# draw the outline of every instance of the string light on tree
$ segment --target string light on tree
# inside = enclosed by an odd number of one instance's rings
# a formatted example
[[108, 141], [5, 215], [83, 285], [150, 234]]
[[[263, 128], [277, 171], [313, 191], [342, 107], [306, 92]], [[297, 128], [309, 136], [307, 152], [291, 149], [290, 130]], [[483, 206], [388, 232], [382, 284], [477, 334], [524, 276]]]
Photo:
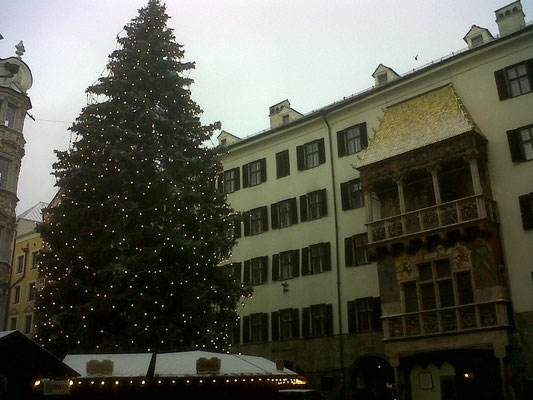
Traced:
[[87, 89], [91, 102], [84, 108], [71, 129], [76, 140], [70, 151], [57, 152], [58, 161], [53, 165], [61, 200], [50, 211], [49, 219], [41, 228], [47, 250], [39, 264], [45, 283], [36, 301], [37, 341], [60, 356], [68, 352], [119, 351], [162, 351], [193, 347], [226, 349], [229, 331], [236, 321], [235, 306], [246, 290], [243, 286], [229, 277], [219, 265], [229, 257], [234, 241], [225, 234], [232, 224], [230, 217], [233, 213], [215, 186], [216, 177], [221, 171], [217, 150], [202, 145], [219, 125], [202, 126], [200, 120], [201, 110], [190, 97], [192, 80], [184, 75], [194, 67], [194, 63], [184, 61], [184, 52], [167, 25], [168, 16], [159, 0], [151, 0], [124, 29], [125, 35], [118, 39], [118, 48], [110, 56], [106, 73]]

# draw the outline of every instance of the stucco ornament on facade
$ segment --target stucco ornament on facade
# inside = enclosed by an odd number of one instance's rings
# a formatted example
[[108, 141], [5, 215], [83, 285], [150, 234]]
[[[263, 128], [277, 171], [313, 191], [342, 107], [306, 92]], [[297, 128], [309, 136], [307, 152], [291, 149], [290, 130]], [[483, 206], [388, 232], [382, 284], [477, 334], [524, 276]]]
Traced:
[[468, 268], [472, 266], [471, 257], [471, 251], [465, 246], [461, 243], [458, 242], [453, 250], [453, 268], [455, 269]]

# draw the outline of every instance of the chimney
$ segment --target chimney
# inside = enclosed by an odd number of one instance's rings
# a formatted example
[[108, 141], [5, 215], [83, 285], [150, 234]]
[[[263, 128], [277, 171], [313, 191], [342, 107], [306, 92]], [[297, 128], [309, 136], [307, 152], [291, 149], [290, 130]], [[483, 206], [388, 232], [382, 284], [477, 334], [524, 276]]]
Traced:
[[510, 4], [495, 11], [496, 21], [498, 25], [499, 31], [500, 36], [504, 36], [513, 32], [517, 31], [525, 26], [525, 14], [523, 13], [522, 6], [520, 0], [518, 0]]

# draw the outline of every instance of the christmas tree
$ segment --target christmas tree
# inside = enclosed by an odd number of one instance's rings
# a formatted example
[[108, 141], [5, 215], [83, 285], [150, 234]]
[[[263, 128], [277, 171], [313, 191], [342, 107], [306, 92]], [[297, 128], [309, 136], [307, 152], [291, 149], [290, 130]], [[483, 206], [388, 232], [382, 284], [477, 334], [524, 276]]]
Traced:
[[49, 219], [40, 229], [47, 248], [41, 258], [40, 270], [45, 283], [36, 301], [36, 339], [54, 353], [108, 351], [150, 351], [198, 348], [227, 349], [228, 333], [236, 322], [236, 304], [244, 291], [241, 284], [231, 279], [220, 265], [229, 256], [234, 240], [227, 235], [232, 211], [215, 187], [216, 176], [220, 171], [217, 150], [202, 145], [211, 137], [215, 125], [202, 126], [200, 119], [201, 110], [191, 99], [190, 87], [192, 80], [184, 76], [195, 64], [182, 61], [184, 53], [167, 24], [168, 16], [159, 0], [151, 0], [125, 28], [125, 36], [118, 39], [119, 48], [111, 54], [106, 74], [86, 91], [94, 101], [84, 108], [71, 129], [76, 137], [72, 150], [57, 153], [58, 161], [53, 165], [61, 201], [50, 210]]

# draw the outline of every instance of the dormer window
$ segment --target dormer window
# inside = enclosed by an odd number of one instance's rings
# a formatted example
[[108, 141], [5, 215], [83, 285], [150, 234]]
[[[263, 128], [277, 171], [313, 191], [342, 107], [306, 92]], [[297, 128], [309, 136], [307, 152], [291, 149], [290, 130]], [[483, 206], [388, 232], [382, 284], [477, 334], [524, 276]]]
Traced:
[[471, 38], [472, 43], [472, 47], [477, 47], [483, 44], [484, 41], [482, 35], [480, 34], [475, 36]]
[[220, 141], [220, 145], [222, 146], [226, 146], [227, 139], [221, 139]]
[[386, 83], [387, 83], [388, 80], [387, 73], [383, 73], [383, 74], [378, 75], [378, 85], [382, 85]]
[[282, 118], [282, 124], [284, 125], [289, 123], [289, 115], [287, 114], [288, 115], [283, 115]]
[[7, 106], [5, 121], [5, 125], [11, 128], [14, 128], [16, 109], [16, 107], [10, 103], [8, 103]]

